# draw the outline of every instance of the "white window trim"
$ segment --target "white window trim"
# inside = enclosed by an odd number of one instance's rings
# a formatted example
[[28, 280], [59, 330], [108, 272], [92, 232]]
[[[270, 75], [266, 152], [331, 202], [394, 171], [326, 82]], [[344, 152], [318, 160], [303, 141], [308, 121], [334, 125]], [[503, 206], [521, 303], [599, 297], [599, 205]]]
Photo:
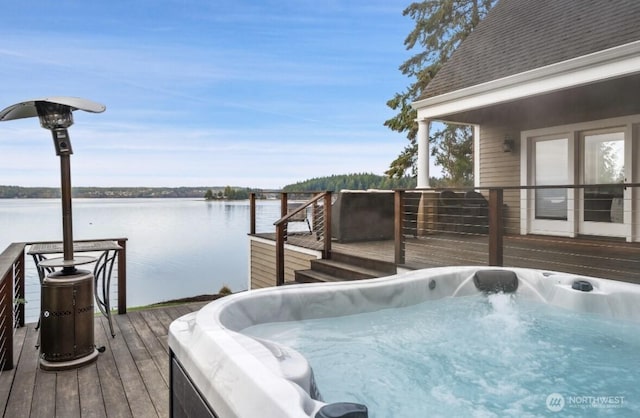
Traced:
[[[578, 184], [582, 182], [582, 175], [579, 168], [580, 152], [576, 145], [581, 134], [615, 128], [623, 130], [625, 134], [625, 178], [640, 181], [640, 132], [640, 114], [629, 116], [605, 119], [524, 131], [520, 134], [520, 151], [521, 165], [520, 182], [521, 186], [528, 186], [532, 184], [530, 176], [532, 157], [531, 140], [537, 138], [564, 136], [569, 137], [569, 154], [572, 158], [569, 162], [570, 184]], [[521, 234], [541, 234], [574, 237], [578, 234], [579, 220], [575, 217], [575, 213], [579, 213], [579, 202], [575, 191], [569, 189], [568, 198], [569, 205], [573, 204], [573, 211], [569, 210], [567, 221], [550, 221], [554, 225], [547, 225], [543, 223], [536, 224], [532, 222], [531, 205], [532, 192], [528, 190], [521, 190], [521, 209], [520, 224]], [[640, 191], [631, 189], [629, 198], [624, 201], [625, 224], [636, 225], [623, 234], [627, 241], [640, 241], [640, 228], [638, 224], [640, 205]], [[628, 214], [635, 213], [635, 223]], [[568, 225], [559, 224], [564, 222]]]

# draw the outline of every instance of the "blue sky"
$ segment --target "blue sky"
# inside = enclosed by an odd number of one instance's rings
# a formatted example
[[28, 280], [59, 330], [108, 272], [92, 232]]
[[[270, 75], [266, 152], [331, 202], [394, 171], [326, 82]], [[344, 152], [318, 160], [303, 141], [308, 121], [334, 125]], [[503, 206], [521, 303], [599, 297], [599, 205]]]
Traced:
[[[110, 0], [6, 1], [0, 16], [0, 109], [25, 100], [49, 96], [77, 96], [105, 104], [108, 110], [100, 115], [76, 111], [70, 132], [74, 153], [71, 160], [73, 186], [237, 186], [275, 188], [314, 177], [359, 172], [382, 174], [406, 144], [405, 136], [391, 131], [382, 124], [393, 114], [385, 102], [411, 82], [397, 68], [413, 53], [405, 50], [403, 42], [414, 23], [401, 13], [410, 0]], [[0, 184], [27, 186], [59, 186], [59, 165], [49, 133], [34, 118], [0, 123]]]

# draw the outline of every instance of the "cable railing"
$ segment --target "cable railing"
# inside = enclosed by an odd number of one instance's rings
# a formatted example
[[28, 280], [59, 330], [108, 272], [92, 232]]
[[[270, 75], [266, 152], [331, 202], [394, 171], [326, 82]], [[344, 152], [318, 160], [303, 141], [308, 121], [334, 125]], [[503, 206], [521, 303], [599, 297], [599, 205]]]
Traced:
[[[415, 189], [381, 193], [377, 191], [346, 191], [322, 198], [308, 194], [305, 201], [298, 196], [283, 194], [281, 199], [267, 204], [273, 212], [270, 219], [276, 218], [277, 232], [273, 232], [274, 222], [264, 223], [268, 232], [256, 234], [271, 245], [269, 252], [261, 248], [260, 258], [261, 286], [273, 285], [274, 274], [278, 285], [284, 283], [283, 260], [286, 245], [317, 250], [326, 258], [331, 255], [331, 235], [338, 251], [371, 259], [392, 261], [398, 266], [410, 269], [446, 266], [481, 265], [531, 268], [564, 272], [640, 283], [640, 183], [623, 184], [522, 186], [446, 189]], [[254, 218], [261, 205], [253, 202], [253, 228], [262, 223]], [[287, 264], [287, 277], [291, 276], [296, 266]], [[346, 198], [358, 200], [358, 205], [344, 204]], [[364, 240], [376, 245], [362, 246]], [[332, 208], [332, 197], [337, 198]]]
[[25, 260], [24, 251], [25, 243], [13, 243], [0, 254], [0, 371], [13, 369], [14, 363], [13, 340], [15, 329], [24, 325], [24, 301], [25, 277], [24, 272]]
[[538, 268], [629, 281], [640, 282], [640, 218], [637, 207], [639, 183], [568, 186], [561, 185], [439, 190], [432, 189], [396, 191], [395, 263], [412, 268], [458, 265], [487, 265]]
[[[330, 258], [331, 246], [331, 192], [324, 192], [298, 205], [290, 205], [287, 193], [281, 193], [281, 208], [283, 216], [274, 223], [276, 230], [276, 285], [283, 285], [285, 281], [285, 243], [290, 241], [295, 237], [297, 246], [305, 246], [322, 252], [322, 258]], [[309, 234], [302, 235], [289, 231], [289, 223], [298, 222], [303, 218], [309, 223]], [[310, 209], [312, 216], [311, 223], [307, 217], [307, 213]]]
[[[250, 197], [250, 234], [272, 238], [275, 242], [275, 267], [276, 285], [281, 285], [285, 283], [285, 267], [286, 245], [290, 245], [320, 252], [323, 258], [329, 258], [331, 251], [331, 192], [286, 193], [281, 192], [278, 200], [260, 204], [254, 193]], [[261, 226], [265, 224], [264, 219], [273, 216], [272, 212], [277, 209], [280, 214], [265, 231]]]

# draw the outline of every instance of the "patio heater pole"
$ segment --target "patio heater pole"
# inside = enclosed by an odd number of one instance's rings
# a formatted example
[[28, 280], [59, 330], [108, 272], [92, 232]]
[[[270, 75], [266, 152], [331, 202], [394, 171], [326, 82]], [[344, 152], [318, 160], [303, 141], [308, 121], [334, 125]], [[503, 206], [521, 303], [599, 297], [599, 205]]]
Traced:
[[70, 155], [60, 155], [61, 175], [62, 214], [63, 228], [63, 256], [64, 260], [73, 260], [73, 237], [72, 216], [71, 193], [70, 164]]
[[75, 270], [73, 247], [72, 210], [71, 199], [70, 155], [73, 153], [67, 128], [73, 124], [73, 117], [71, 108], [68, 106], [44, 101], [40, 101], [35, 103], [39, 119], [42, 127], [51, 131], [56, 152], [56, 155], [60, 157], [61, 179], [62, 216], [63, 224], [63, 261], [68, 262], [62, 270], [71, 275]]

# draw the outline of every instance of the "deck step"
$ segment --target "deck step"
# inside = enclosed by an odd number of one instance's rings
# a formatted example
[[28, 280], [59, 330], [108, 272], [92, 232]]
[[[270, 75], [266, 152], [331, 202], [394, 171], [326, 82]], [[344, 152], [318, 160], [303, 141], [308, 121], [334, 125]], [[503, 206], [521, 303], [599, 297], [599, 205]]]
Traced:
[[[359, 280], [386, 276], [395, 272], [389, 272], [389, 267], [384, 267], [386, 271], [373, 268], [378, 266], [377, 262], [367, 263], [367, 259], [356, 260], [356, 265], [350, 262], [340, 261], [334, 259], [326, 260], [320, 259], [311, 261], [311, 269], [295, 271], [295, 281], [299, 283], [328, 282]], [[346, 258], [338, 258], [342, 261]]]
[[387, 274], [374, 269], [334, 260], [319, 259], [311, 261], [311, 269], [320, 272], [342, 279], [351, 280], [365, 279], [379, 277]]
[[328, 274], [309, 269], [307, 270], [299, 270], [295, 271], [295, 283], [308, 283], [329, 282], [333, 282], [344, 281], [344, 279], [337, 278]]
[[357, 266], [363, 267], [385, 273], [388, 275], [396, 273], [396, 265], [392, 262], [382, 260], [378, 260], [361, 256], [353, 255], [351, 254], [332, 251], [331, 256], [331, 260], [346, 263]]

